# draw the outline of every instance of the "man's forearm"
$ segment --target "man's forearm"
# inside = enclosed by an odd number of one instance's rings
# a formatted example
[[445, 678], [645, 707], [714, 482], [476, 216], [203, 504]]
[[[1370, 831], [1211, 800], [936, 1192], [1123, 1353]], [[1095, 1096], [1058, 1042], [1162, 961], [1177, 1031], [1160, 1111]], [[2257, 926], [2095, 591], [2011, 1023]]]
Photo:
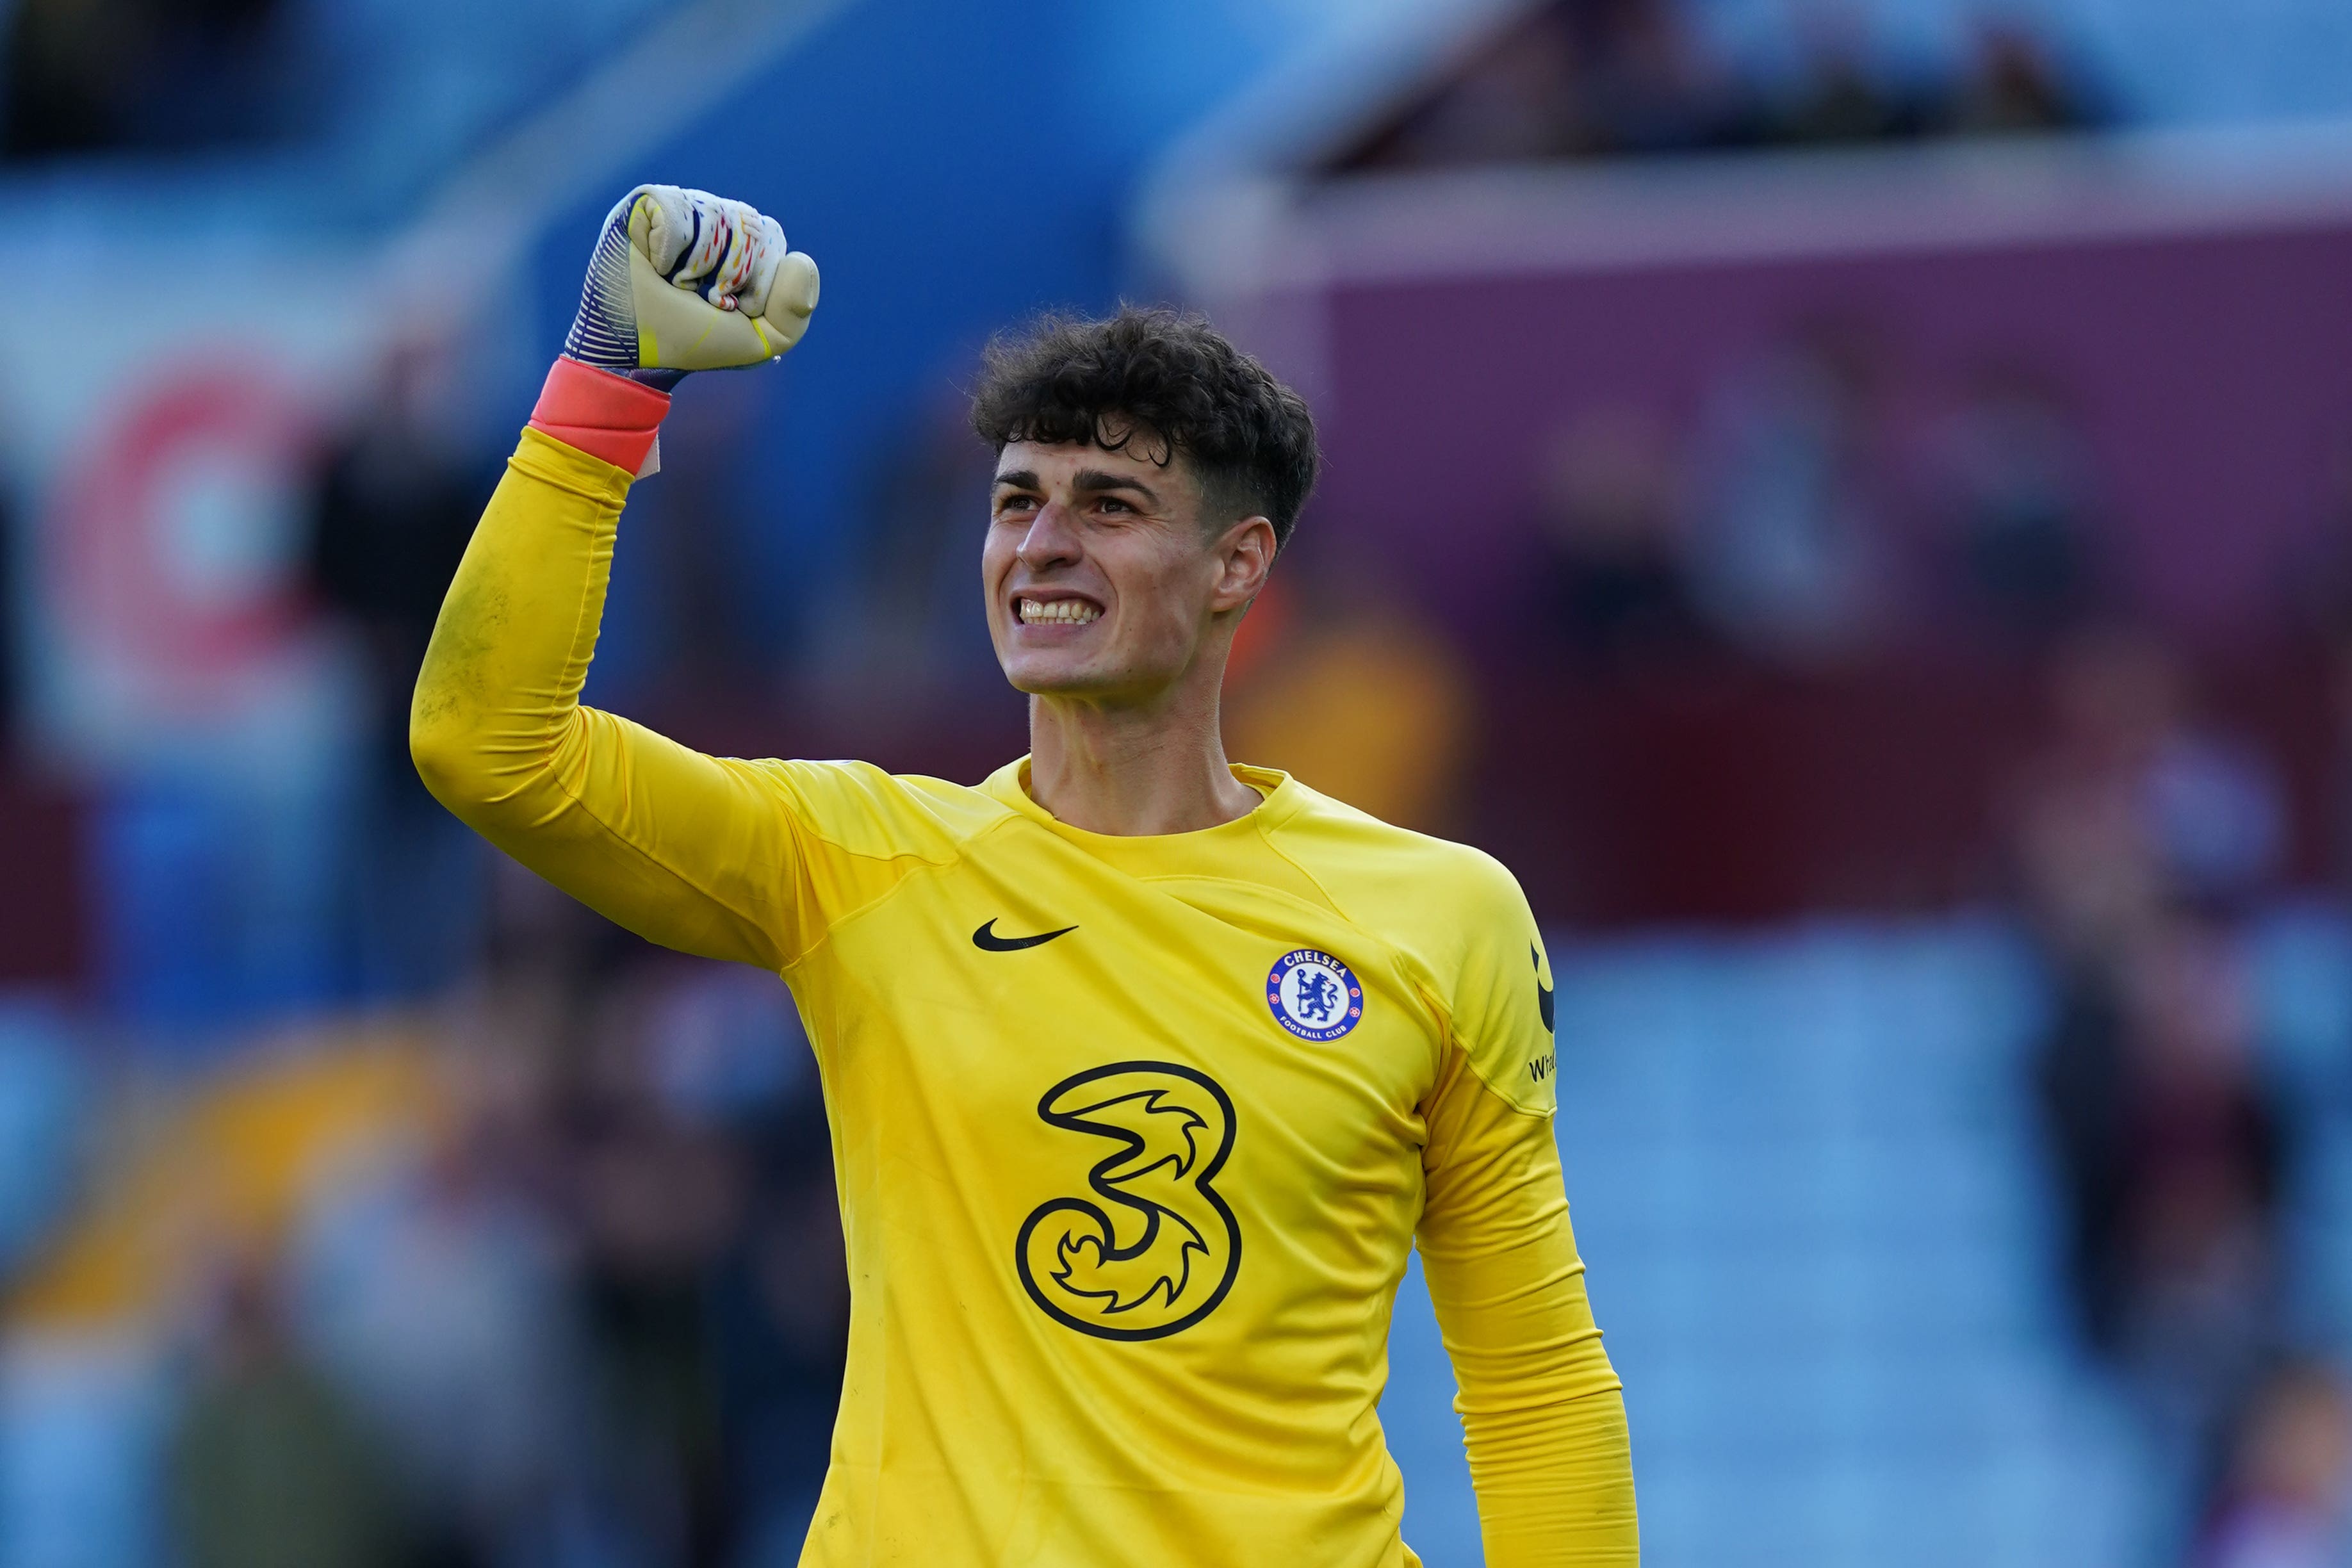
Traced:
[[1461, 1391], [1457, 1396], [1488, 1568], [1633, 1568], [1640, 1557], [1629, 1432], [1620, 1386], [1591, 1320], [1563, 1207], [1558, 1237], [1536, 1236], [1472, 1264], [1425, 1263]]
[[492, 836], [509, 816], [534, 816], [546, 805], [531, 797], [554, 773], [583, 720], [577, 700], [593, 653], [618, 516], [629, 486], [626, 473], [535, 430], [526, 433], [471, 540], [436, 622], [413, 698], [410, 728], [412, 752], [427, 786], [460, 817]]
[[773, 782], [756, 764], [710, 758], [577, 700], [594, 646], [627, 472], [533, 428], [527, 431], [469, 545], [437, 623], [412, 704], [411, 747], [422, 777], [439, 800], [496, 846], [573, 896], [646, 939], [689, 952], [777, 967], [783, 892], [793, 861]]
[[647, 455], [670, 401], [666, 394], [562, 357], [549, 374], [532, 419], [480, 521], [443, 604], [413, 698], [411, 750], [428, 787], [461, 817], [489, 833], [502, 807], [528, 798], [532, 783], [547, 774], [583, 721], [578, 699], [593, 653], [619, 518], [635, 469]]
[[1639, 1562], [1639, 1539], [1628, 1427], [1621, 1392], [1602, 1387], [1574, 1397], [1547, 1400], [1526, 1408], [1474, 1413], [1464, 1407], [1465, 1437], [1487, 1568], [1546, 1568], [1574, 1563], [1579, 1568], [1631, 1568]]
[[1640, 1557], [1629, 1435], [1620, 1386], [1589, 1305], [1550, 1122], [1515, 1108], [1479, 1081], [1457, 1058], [1429, 1110], [1428, 1198], [1420, 1234], [1424, 1273], [1453, 1365], [1488, 1568], [1633, 1568]]

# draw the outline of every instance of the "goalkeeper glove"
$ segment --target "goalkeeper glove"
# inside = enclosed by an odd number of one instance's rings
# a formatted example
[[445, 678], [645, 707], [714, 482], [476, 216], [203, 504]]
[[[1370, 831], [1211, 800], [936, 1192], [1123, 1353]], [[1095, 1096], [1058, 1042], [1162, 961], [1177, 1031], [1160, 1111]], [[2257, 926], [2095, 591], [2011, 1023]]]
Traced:
[[750, 366], [779, 356], [801, 340], [818, 299], [818, 272], [812, 258], [788, 249], [779, 225], [745, 204], [670, 185], [643, 185], [631, 192], [609, 214], [588, 268], [580, 308], [530, 423], [544, 433], [644, 478], [659, 468], [656, 432], [671, 387], [689, 371]]
[[566, 355], [620, 374], [646, 371], [685, 372], [747, 366], [778, 357], [801, 340], [818, 299], [817, 266], [805, 253], [789, 251], [780, 225], [745, 204], [670, 185], [643, 185], [631, 192], [609, 214], [589, 267], [580, 308], [564, 346]]

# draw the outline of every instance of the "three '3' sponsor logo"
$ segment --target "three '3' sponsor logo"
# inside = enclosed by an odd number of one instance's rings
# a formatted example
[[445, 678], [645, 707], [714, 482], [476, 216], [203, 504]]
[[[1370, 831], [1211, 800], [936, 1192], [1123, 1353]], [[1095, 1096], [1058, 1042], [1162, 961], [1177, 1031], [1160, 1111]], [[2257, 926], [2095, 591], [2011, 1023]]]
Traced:
[[1184, 1331], [1208, 1315], [1226, 1298], [1239, 1270], [1243, 1239], [1233, 1212], [1213, 1184], [1231, 1154], [1237, 1130], [1233, 1101], [1221, 1086], [1193, 1068], [1140, 1059], [1109, 1064], [1065, 1078], [1041, 1097], [1037, 1113], [1051, 1128], [1109, 1141], [1118, 1146], [1086, 1172], [1087, 1196], [1053, 1197], [1028, 1215], [1015, 1240], [1015, 1267], [1032, 1300], [1058, 1323], [1090, 1336], [1120, 1341], [1155, 1340]]

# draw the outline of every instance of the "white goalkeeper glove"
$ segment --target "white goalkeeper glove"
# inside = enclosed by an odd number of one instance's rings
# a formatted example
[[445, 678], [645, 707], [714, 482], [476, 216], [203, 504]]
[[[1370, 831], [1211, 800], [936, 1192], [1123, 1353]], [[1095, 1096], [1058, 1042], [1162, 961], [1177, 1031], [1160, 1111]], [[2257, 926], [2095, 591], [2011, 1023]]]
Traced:
[[580, 308], [562, 351], [567, 356], [665, 388], [689, 371], [753, 366], [781, 355], [801, 340], [818, 300], [819, 280], [816, 265], [807, 254], [789, 250], [780, 225], [745, 204], [678, 186], [640, 185], [612, 209], [589, 265]]

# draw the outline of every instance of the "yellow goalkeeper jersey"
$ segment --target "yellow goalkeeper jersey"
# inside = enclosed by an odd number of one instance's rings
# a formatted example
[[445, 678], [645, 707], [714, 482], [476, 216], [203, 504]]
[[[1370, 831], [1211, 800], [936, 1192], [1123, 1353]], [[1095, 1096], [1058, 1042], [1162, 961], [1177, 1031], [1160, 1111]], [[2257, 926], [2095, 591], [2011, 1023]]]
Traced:
[[1244, 818], [1192, 834], [1121, 838], [1071, 828], [1032, 801], [1021, 762], [971, 788], [846, 763], [716, 760], [575, 701], [591, 656], [625, 473], [529, 430], [452, 586], [415, 700], [415, 751], [435, 793], [504, 850], [619, 922], [661, 943], [775, 971], [792, 988], [819, 1059], [833, 1132], [854, 1304], [846, 1376], [829, 1468], [803, 1561], [813, 1565], [1350, 1565], [1414, 1563], [1400, 1535], [1403, 1489], [1378, 1418], [1392, 1299], [1416, 1237], [1454, 1366], [1490, 1564], [1633, 1563], [1636, 1552], [1622, 1404], [1587, 1306], [1554, 1144], [1549, 978], [1538, 934], [1513, 878], [1480, 852], [1388, 826], [1272, 771], [1234, 769], [1264, 799]]

